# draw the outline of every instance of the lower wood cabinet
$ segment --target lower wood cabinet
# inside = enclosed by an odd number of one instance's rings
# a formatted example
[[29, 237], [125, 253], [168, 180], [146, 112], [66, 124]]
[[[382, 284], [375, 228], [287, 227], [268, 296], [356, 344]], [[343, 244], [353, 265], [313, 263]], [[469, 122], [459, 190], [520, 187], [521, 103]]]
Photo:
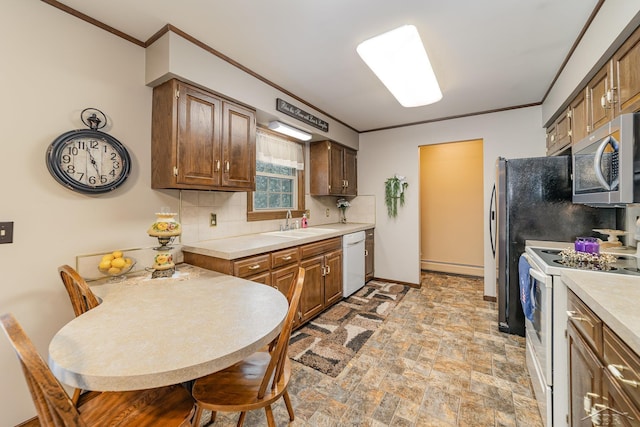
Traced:
[[311, 319], [342, 298], [343, 285], [342, 280], [342, 259], [341, 238], [334, 238], [301, 246], [301, 267], [305, 268], [305, 281], [300, 304], [303, 323]]
[[374, 228], [365, 230], [365, 282], [371, 281], [374, 277]]
[[570, 426], [627, 426], [640, 427], [640, 357], [634, 352], [573, 293], [569, 292], [568, 298], [569, 320], [567, 328], [569, 368], [570, 414]]

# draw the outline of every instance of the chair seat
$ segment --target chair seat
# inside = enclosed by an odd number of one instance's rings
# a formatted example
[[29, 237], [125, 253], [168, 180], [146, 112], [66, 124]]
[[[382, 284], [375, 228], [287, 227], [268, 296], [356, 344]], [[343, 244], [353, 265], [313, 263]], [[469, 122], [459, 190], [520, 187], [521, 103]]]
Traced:
[[261, 408], [279, 399], [285, 391], [291, 376], [291, 364], [288, 358], [285, 359], [283, 375], [275, 387], [268, 387], [263, 399], [257, 399], [259, 389], [265, 375], [266, 370], [271, 360], [271, 356], [267, 351], [255, 353], [226, 369], [198, 379], [194, 383], [192, 394], [197, 404], [209, 410], [226, 412], [243, 411]]
[[158, 427], [169, 426], [189, 426], [194, 408], [190, 392], [180, 385], [171, 386], [139, 391], [123, 392], [103, 392], [80, 400], [78, 408], [81, 419], [89, 426], [128, 425], [139, 427], [154, 426]]

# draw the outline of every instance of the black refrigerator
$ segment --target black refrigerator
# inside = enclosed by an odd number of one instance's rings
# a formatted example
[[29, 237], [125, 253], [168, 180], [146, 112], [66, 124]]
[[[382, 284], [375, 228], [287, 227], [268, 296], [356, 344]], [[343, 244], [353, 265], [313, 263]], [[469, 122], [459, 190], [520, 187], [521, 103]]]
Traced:
[[524, 314], [519, 297], [519, 285], [518, 264], [520, 255], [525, 252], [525, 240], [541, 240], [573, 242], [577, 236], [592, 236], [594, 228], [616, 228], [617, 208], [596, 208], [572, 203], [571, 156], [544, 157], [515, 159], [498, 158], [496, 165], [496, 184], [491, 203], [491, 217], [490, 230], [497, 269], [497, 297], [499, 317], [499, 331], [524, 336], [525, 327]]

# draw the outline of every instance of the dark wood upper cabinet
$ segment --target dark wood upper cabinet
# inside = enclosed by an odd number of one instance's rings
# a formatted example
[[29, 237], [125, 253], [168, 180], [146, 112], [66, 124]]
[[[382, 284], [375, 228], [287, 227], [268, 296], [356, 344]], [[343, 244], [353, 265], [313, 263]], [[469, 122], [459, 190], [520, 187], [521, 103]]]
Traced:
[[357, 151], [330, 141], [317, 141], [310, 144], [310, 194], [316, 196], [320, 195], [353, 196], [357, 196]]
[[640, 111], [640, 27], [630, 36], [614, 55], [612, 61], [615, 72], [614, 76], [613, 99], [615, 106], [615, 115]]
[[587, 97], [588, 119], [588, 131], [591, 132], [607, 123], [614, 118], [614, 111], [613, 106], [609, 101], [610, 94], [613, 87], [613, 75], [612, 62], [608, 62], [592, 79], [587, 85], [586, 91]]
[[255, 186], [255, 111], [201, 89], [173, 79], [153, 89], [152, 131], [152, 188], [194, 189], [209, 190], [254, 191]]

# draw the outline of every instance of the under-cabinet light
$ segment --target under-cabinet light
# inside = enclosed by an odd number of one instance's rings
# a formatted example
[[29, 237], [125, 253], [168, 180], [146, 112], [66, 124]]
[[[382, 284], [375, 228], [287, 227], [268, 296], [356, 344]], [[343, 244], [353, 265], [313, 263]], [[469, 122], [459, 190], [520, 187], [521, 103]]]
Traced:
[[294, 127], [288, 125], [278, 121], [271, 121], [268, 126], [271, 130], [305, 141], [309, 141], [313, 136], [309, 133]]
[[415, 25], [405, 25], [364, 41], [357, 46], [357, 52], [364, 61], [403, 107], [416, 107], [438, 102], [442, 97], [442, 93]]

